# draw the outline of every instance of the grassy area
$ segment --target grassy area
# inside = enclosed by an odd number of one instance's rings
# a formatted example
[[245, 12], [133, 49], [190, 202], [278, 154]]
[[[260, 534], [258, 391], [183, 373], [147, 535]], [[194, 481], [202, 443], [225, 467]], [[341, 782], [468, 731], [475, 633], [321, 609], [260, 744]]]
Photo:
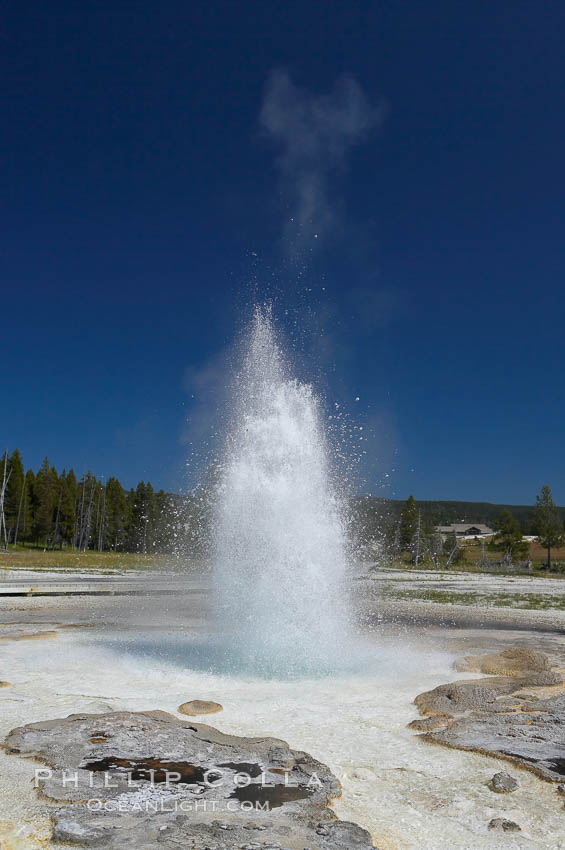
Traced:
[[45, 551], [41, 549], [17, 547], [14, 551], [11, 547], [8, 551], [0, 551], [0, 570], [43, 570], [63, 572], [87, 572], [110, 573], [132, 570], [144, 570], [160, 567], [165, 567], [174, 560], [172, 556], [152, 555], [111, 552], [98, 552], [92, 551], [80, 552], [70, 549], [51, 551]]
[[[537, 541], [532, 541], [528, 543], [529, 549], [529, 557], [535, 565], [542, 565], [547, 562], [547, 550], [542, 547]], [[471, 561], [476, 561], [481, 559], [482, 555], [482, 547], [478, 541], [465, 541], [463, 546], [466, 558]], [[561, 561], [565, 562], [565, 547], [553, 548], [551, 554], [552, 561], [558, 562]], [[485, 552], [487, 559], [494, 561], [501, 559], [501, 554], [490, 550], [487, 545]]]
[[[417, 566], [410, 562], [410, 558], [408, 554], [402, 556], [394, 563], [387, 565], [387, 569], [397, 569], [415, 571], [426, 571], [433, 570], [438, 572], [484, 574], [515, 576], [533, 575], [537, 578], [565, 579], [565, 560], [552, 556], [552, 571], [548, 573], [545, 567], [545, 561], [533, 561], [533, 570], [529, 571], [501, 566], [500, 561], [500, 556], [495, 553], [487, 553], [487, 563], [481, 563], [481, 550], [473, 544], [468, 544], [463, 546], [464, 552], [464, 558], [448, 567], [443, 563], [440, 567], [435, 567], [428, 559], [423, 559]], [[557, 553], [564, 552], [560, 548]]]
[[476, 592], [451, 592], [434, 589], [410, 590], [403, 591], [385, 587], [384, 595], [391, 599], [402, 600], [424, 601], [442, 604], [451, 604], [486, 607], [502, 607], [519, 608], [525, 610], [565, 610], [565, 595], [491, 593], [487, 595]]

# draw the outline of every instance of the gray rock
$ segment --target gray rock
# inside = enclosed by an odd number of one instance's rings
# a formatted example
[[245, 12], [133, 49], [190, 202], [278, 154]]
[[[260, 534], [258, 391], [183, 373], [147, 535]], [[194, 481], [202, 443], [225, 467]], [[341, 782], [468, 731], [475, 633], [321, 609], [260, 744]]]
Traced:
[[423, 715], [445, 715], [452, 716], [463, 713], [471, 709], [484, 709], [490, 704], [494, 703], [499, 696], [511, 694], [520, 686], [515, 680], [502, 677], [494, 677], [482, 680], [470, 681], [464, 680], [438, 686], [432, 690], [418, 695], [414, 701]]
[[520, 832], [521, 828], [516, 822], [503, 818], [494, 818], [489, 822], [488, 827], [489, 830], [492, 830], [504, 832]]
[[525, 647], [511, 647], [500, 653], [493, 653], [481, 656], [466, 656], [457, 660], [454, 667], [460, 672], [475, 672], [489, 675], [522, 676], [531, 672], [541, 672], [550, 670], [551, 666], [548, 656], [544, 653]]
[[535, 673], [527, 677], [526, 685], [544, 687], [548, 686], [561, 685], [563, 684], [563, 675], [554, 671], [545, 671], [543, 672]]
[[[565, 774], [565, 695], [562, 690], [549, 697], [542, 693], [541, 699], [527, 689], [562, 684], [562, 674], [549, 669], [549, 660], [543, 653], [519, 648], [495, 655], [479, 657], [480, 665], [474, 657], [464, 659], [459, 669], [501, 670], [508, 661], [507, 669], [517, 670], [521, 665], [538, 668], [521, 676], [499, 675], [472, 681], [460, 681], [440, 686], [417, 697], [415, 701], [424, 719], [411, 722], [410, 727], [424, 733], [423, 738], [452, 747], [486, 753], [512, 761], [535, 772], [547, 780], [562, 781]], [[485, 658], [490, 659], [488, 668], [483, 662]]]
[[497, 773], [493, 776], [490, 784], [493, 791], [497, 793], [510, 793], [516, 791], [521, 785], [520, 781], [506, 772], [502, 771]]
[[542, 715], [531, 715], [520, 713], [505, 715], [484, 713], [458, 718], [447, 728], [426, 733], [423, 737], [456, 748], [485, 753], [506, 758], [532, 770], [546, 779], [560, 781], [563, 777], [565, 762], [564, 717], [560, 720]]
[[[25, 755], [49, 765], [51, 773], [46, 772], [39, 789], [48, 798], [66, 804], [54, 813], [53, 841], [112, 850], [135, 850], [157, 846], [162, 850], [178, 850], [179, 846], [224, 850], [255, 845], [249, 830], [260, 830], [262, 848], [319, 847], [322, 835], [324, 850], [375, 850], [368, 833], [353, 823], [338, 821], [328, 805], [340, 792], [340, 784], [327, 767], [304, 752], [291, 750], [285, 741], [267, 737], [248, 738], [226, 735], [209, 726], [178, 719], [165, 712], [115, 712], [97, 715], [80, 714], [61, 719], [31, 724], [11, 730], [4, 744], [9, 753]], [[76, 781], [63, 783], [63, 770], [66, 776], [76, 774]], [[245, 786], [237, 787], [242, 774], [246, 780]]]
[[450, 718], [447, 714], [439, 714], [413, 720], [408, 726], [408, 728], [423, 732], [433, 731], [437, 729], [443, 728], [448, 725]]
[[521, 710], [525, 712], [543, 712], [557, 716], [565, 716], [565, 694], [561, 694], [551, 697], [543, 699], [539, 699], [529, 693], [522, 694], [521, 705]]

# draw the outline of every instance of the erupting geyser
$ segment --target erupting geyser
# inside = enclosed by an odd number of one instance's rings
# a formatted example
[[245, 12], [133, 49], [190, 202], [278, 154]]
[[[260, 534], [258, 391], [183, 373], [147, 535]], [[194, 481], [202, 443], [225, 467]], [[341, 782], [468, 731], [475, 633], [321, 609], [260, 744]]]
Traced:
[[226, 440], [214, 518], [215, 578], [222, 631], [232, 640], [230, 652], [260, 671], [278, 674], [307, 674], [333, 670], [345, 651], [346, 624], [345, 599], [346, 536], [340, 501], [333, 483], [327, 440], [323, 429], [320, 405], [311, 386], [294, 379], [278, 342], [269, 308], [256, 309], [241, 369], [235, 379], [232, 420]]

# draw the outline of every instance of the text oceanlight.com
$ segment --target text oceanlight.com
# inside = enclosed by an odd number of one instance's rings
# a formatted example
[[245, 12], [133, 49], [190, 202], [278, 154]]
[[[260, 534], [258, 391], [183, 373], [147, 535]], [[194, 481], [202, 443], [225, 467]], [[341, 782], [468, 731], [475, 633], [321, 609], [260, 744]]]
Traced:
[[154, 800], [148, 799], [131, 800], [126, 798], [134, 795], [125, 795], [121, 798], [113, 800], [104, 800], [97, 798], [90, 799], [86, 803], [88, 810], [95, 812], [108, 812], [129, 813], [133, 812], [156, 813], [174, 813], [179, 812], [190, 813], [209, 813], [247, 811], [271, 811], [271, 805], [269, 801], [210, 800], [176, 799], [172, 797]]

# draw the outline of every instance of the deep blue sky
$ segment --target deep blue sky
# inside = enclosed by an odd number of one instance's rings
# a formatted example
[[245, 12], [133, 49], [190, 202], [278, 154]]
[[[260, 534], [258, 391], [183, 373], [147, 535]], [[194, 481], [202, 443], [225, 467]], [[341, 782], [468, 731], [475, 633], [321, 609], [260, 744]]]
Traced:
[[[215, 387], [222, 382], [221, 357], [244, 322], [254, 296], [275, 295], [275, 310], [307, 351], [330, 404], [342, 403], [366, 424], [368, 454], [364, 470], [367, 489], [386, 495], [531, 503], [542, 483], [550, 484], [559, 503], [565, 503], [563, 342], [565, 61], [563, 4], [549, 2], [373, 2], [253, 1], [160, 2], [108, 0], [44, 3], [7, 1], [2, 16], [2, 78], [1, 429], [2, 446], [20, 447], [27, 465], [38, 466], [45, 453], [55, 465], [119, 476], [128, 487], [143, 478], [170, 489], [182, 484], [189, 437], [206, 435]], [[266, 90], [275, 69], [287, 69], [299, 103], [329, 94], [342, 74], [352, 75], [379, 119], [333, 168], [328, 166], [325, 202], [335, 222], [314, 244], [315, 219], [297, 257], [289, 231], [293, 192], [281, 181], [280, 148], [259, 123]]]

